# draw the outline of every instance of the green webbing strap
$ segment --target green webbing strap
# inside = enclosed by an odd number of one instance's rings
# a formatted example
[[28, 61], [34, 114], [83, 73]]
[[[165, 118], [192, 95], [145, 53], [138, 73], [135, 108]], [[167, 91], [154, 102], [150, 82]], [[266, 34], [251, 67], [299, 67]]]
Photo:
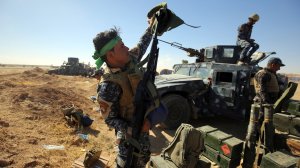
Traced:
[[139, 153], [133, 152], [134, 155], [138, 157], [142, 157], [146, 155], [144, 155]]
[[155, 87], [152, 83], [148, 81], [147, 84], [148, 91], [149, 91], [153, 100], [154, 104], [149, 107], [146, 111], [144, 118], [146, 118], [150, 112], [154, 110], [159, 107], [160, 104], [159, 97], [157, 94], [156, 88]]
[[[157, 93], [156, 89], [152, 83], [148, 82], [147, 81], [147, 86], [148, 90], [150, 93], [153, 100], [154, 104], [148, 108], [145, 114], [144, 118], [146, 118], [150, 112], [154, 110], [159, 107], [160, 104], [159, 97], [157, 94]], [[137, 65], [139, 68], [143, 66], [144, 64], [148, 62], [149, 58], [150, 55], [148, 53], [147, 57], [137, 64]]]
[[[140, 143], [136, 140], [132, 138], [128, 138], [130, 139], [127, 139], [124, 141], [132, 145], [133, 146], [137, 149], [138, 149], [139, 152], [141, 151]], [[138, 157], [143, 157], [144, 155], [140, 153], [139, 153], [133, 152], [134, 155]]]
[[140, 145], [140, 143], [136, 140], [133, 138], [129, 138], [124, 141], [127, 142], [136, 148], [140, 151], [141, 150]]

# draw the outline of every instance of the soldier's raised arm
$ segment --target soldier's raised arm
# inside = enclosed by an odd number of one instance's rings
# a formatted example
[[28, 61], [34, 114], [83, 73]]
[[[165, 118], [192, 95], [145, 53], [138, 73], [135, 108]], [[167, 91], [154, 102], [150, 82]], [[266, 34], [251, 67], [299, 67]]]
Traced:
[[150, 18], [148, 21], [149, 26], [148, 27], [140, 39], [136, 46], [129, 50], [130, 54], [131, 55], [137, 59], [139, 63], [146, 51], [152, 39], [151, 29], [154, 19], [154, 17]]

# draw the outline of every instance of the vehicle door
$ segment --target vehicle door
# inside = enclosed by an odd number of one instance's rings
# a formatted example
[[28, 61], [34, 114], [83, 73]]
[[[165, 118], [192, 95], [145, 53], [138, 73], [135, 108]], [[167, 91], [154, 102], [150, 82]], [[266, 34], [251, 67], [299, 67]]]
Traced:
[[237, 76], [237, 71], [227, 70], [216, 70], [216, 68], [213, 72], [212, 85], [212, 91], [214, 94], [215, 98], [216, 98], [214, 103], [218, 104], [221, 103], [223, 104], [221, 105], [215, 105], [218, 106], [223, 106], [224, 102], [227, 107], [233, 107], [235, 104], [235, 99], [237, 84], [236, 86]]

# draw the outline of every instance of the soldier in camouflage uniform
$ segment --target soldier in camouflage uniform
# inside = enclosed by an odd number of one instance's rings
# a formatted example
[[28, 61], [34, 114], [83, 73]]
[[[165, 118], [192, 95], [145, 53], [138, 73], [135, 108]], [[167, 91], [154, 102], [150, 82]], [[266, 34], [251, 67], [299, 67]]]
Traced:
[[277, 77], [276, 72], [281, 69], [280, 68], [281, 66], [285, 66], [280, 59], [276, 57], [271, 57], [273, 58], [270, 58], [266, 67], [256, 73], [254, 79], [254, 83], [256, 94], [255, 99], [254, 97], [254, 102], [262, 104], [274, 104], [279, 97], [279, 91], [280, 91]]
[[253, 39], [251, 39], [251, 35], [253, 26], [259, 19], [259, 15], [255, 14], [254, 14], [248, 18], [248, 22], [243, 24], [240, 26], [239, 26], [238, 30], [237, 45], [241, 47], [242, 49], [241, 53], [240, 54], [240, 58], [238, 62], [238, 64], [243, 65], [241, 64], [246, 64], [250, 62], [250, 57], [259, 47], [259, 45], [253, 41], [256, 41]]
[[[152, 38], [152, 35], [150, 29], [153, 19], [151, 19], [149, 23], [150, 25], [140, 40], [136, 47], [130, 50], [128, 48], [122, 41], [116, 28], [100, 33], [93, 39], [94, 46], [96, 51], [93, 57], [97, 59], [102, 59], [107, 65], [104, 69], [104, 73], [98, 85], [97, 94], [98, 92], [97, 100], [100, 105], [100, 111], [107, 125], [115, 129], [117, 139], [116, 144], [118, 148], [116, 162], [117, 167], [125, 167], [128, 147], [126, 140], [130, 139], [132, 132], [130, 125], [135, 109], [133, 102], [135, 93], [137, 86], [143, 75], [143, 72], [137, 67], [137, 63], [139, 62], [146, 51]], [[140, 154], [142, 154], [137, 163], [138, 167], [144, 167], [150, 157], [149, 129], [155, 124], [161, 121], [153, 121], [151, 118], [151, 114], [145, 118], [143, 127], [141, 131], [142, 132], [139, 141], [141, 148]], [[156, 109], [152, 112], [155, 113]], [[164, 116], [160, 117], [164, 119]]]

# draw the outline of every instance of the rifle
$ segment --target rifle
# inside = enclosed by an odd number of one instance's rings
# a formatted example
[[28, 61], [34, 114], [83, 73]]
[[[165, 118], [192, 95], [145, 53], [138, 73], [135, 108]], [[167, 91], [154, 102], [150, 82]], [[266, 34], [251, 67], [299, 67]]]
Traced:
[[[148, 82], [151, 82], [154, 87], [155, 73], [156, 75], [157, 62], [159, 53], [157, 34], [157, 28], [156, 29], [153, 38], [151, 49], [149, 54], [146, 59], [148, 59], [147, 67], [146, 71], [143, 76], [142, 80], [139, 83], [137, 87], [135, 97], [134, 99], [135, 111], [132, 122], [131, 121], [132, 133], [132, 138], [136, 141], [138, 142], [143, 124], [147, 109], [152, 102], [150, 101], [154, 98], [151, 97], [150, 91], [147, 86]], [[125, 168], [132, 168], [136, 167], [138, 156], [135, 155], [135, 153], [139, 153], [139, 149], [136, 148], [133, 144], [129, 143], [127, 160], [126, 161]], [[160, 24], [160, 18], [161, 17], [156, 14], [155, 16], [158, 22], [157, 26], [158, 28]]]
[[188, 56], [192, 57], [197, 56], [195, 57], [203, 58], [204, 56], [205, 55], [201, 52], [197, 50], [192, 48], [188, 48], [182, 47], [182, 45], [180, 43], [174, 42], [171, 43], [160, 39], [158, 39], [159, 41], [169, 44], [174, 47], [178, 48], [184, 51], [188, 52]]

